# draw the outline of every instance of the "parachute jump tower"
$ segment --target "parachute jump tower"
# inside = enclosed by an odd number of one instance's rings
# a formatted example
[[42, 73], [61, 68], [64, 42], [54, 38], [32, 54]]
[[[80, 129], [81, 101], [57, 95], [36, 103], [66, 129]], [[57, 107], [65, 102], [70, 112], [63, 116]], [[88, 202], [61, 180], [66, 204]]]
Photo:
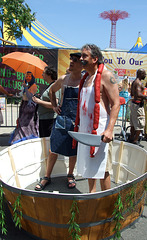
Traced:
[[99, 16], [105, 20], [106, 19], [107, 19], [111, 21], [111, 30], [110, 43], [109, 47], [112, 48], [116, 48], [116, 24], [119, 19], [124, 19], [128, 17], [129, 16], [128, 12], [124, 11], [116, 10], [118, 11], [112, 10], [108, 11], [106, 11], [102, 12]]

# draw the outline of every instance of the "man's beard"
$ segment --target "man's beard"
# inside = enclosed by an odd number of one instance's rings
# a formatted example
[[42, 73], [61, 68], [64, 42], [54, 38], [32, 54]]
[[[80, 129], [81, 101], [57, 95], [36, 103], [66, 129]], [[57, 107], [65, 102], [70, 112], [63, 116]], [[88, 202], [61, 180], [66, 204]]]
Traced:
[[81, 60], [82, 65], [85, 66], [88, 62], [89, 61], [83, 60]]

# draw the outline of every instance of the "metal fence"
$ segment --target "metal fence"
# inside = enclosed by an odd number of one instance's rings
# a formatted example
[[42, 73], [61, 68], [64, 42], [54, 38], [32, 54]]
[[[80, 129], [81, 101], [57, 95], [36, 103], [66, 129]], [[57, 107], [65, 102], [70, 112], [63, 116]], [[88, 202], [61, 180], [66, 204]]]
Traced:
[[131, 128], [130, 123], [130, 102], [133, 100], [131, 99], [125, 104], [121, 105], [122, 111], [119, 112], [122, 114], [118, 115], [117, 121], [116, 119], [115, 127], [119, 127], [120, 129], [120, 131], [118, 135], [118, 139], [125, 140], [126, 142], [128, 137], [127, 135], [130, 131], [130, 126]]
[[[20, 97], [5, 97], [0, 95], [0, 106], [1, 110], [0, 110], [2, 114], [3, 118], [3, 124], [1, 124], [1, 127], [16, 127], [16, 121], [19, 115], [19, 111], [20, 103], [22, 98]], [[126, 127], [127, 128], [129, 123], [128, 120], [127, 118], [126, 120], [127, 107], [128, 109], [129, 104], [124, 104], [123, 107], [122, 116], [118, 118], [116, 122], [115, 127], [120, 127], [120, 133], [121, 135], [122, 131], [126, 131]]]
[[19, 113], [19, 108], [21, 100], [21, 98], [19, 97], [5, 97], [0, 95], [0, 107], [1, 115], [3, 119], [3, 124], [2, 122], [1, 127], [15, 127], [16, 125], [16, 121], [18, 117]]

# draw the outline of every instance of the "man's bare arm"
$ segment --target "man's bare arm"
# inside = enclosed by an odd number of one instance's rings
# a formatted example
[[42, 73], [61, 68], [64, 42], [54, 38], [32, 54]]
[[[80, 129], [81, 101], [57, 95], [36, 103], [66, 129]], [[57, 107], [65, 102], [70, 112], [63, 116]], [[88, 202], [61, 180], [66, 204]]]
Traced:
[[107, 97], [109, 101], [108, 104], [110, 104], [110, 117], [109, 122], [107, 128], [103, 133], [104, 137], [103, 141], [106, 142], [110, 142], [112, 139], [113, 135], [113, 131], [115, 123], [117, 119], [120, 107], [120, 103], [118, 87], [117, 82], [113, 75], [109, 72], [107, 70], [107, 73], [105, 75], [105, 82], [104, 87]]
[[0, 84], [0, 92], [1, 92], [6, 95], [9, 96], [13, 96], [13, 94], [8, 93]]
[[60, 114], [61, 111], [60, 106], [57, 106], [57, 101], [55, 93], [60, 89], [62, 89], [63, 86], [64, 76], [61, 77], [57, 80], [54, 82], [50, 88], [49, 95], [51, 103], [52, 103], [53, 109], [57, 114]]

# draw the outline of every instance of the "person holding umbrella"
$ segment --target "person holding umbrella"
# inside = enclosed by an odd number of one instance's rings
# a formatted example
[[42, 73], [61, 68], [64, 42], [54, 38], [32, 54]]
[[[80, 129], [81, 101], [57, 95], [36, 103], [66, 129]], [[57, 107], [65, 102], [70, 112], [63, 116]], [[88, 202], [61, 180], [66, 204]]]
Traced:
[[22, 100], [19, 111], [19, 117], [17, 120], [17, 126], [12, 134], [9, 143], [10, 141], [10, 144], [18, 143], [18, 142], [39, 137], [38, 124], [39, 126], [38, 121], [36, 107], [36, 103], [32, 101], [32, 97], [37, 93], [37, 86], [35, 82], [35, 78], [32, 73], [28, 71], [26, 74], [24, 83], [23, 84], [24, 90], [23, 88], [23, 93]]

